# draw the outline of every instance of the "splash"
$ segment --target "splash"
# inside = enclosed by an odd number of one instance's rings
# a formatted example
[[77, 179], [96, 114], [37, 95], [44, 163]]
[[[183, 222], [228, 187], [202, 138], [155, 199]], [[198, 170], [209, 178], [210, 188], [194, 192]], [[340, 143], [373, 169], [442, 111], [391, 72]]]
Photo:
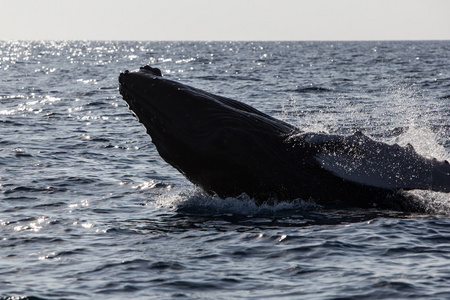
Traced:
[[402, 192], [408, 195], [412, 195], [417, 202], [422, 203], [425, 208], [426, 206], [426, 213], [432, 215], [437, 215], [450, 216], [450, 197], [448, 193], [442, 193], [430, 191], [422, 190], [412, 190], [410, 191], [404, 191]]
[[190, 214], [201, 215], [239, 215], [243, 216], [266, 215], [270, 215], [278, 212], [292, 210], [316, 210], [323, 207], [311, 201], [306, 201], [299, 199], [289, 202], [277, 202], [270, 204], [265, 203], [258, 205], [255, 200], [245, 194], [235, 197], [230, 197], [223, 199], [217, 196], [210, 196], [198, 188], [195, 188], [190, 190], [176, 191], [175, 190], [170, 193], [166, 193], [157, 197], [155, 204], [160, 207], [168, 210], [179, 211]]
[[408, 144], [412, 145], [416, 151], [418, 153], [428, 158], [435, 158], [439, 160], [450, 160], [450, 153], [446, 151], [445, 147], [438, 142], [440, 138], [440, 134], [435, 132], [428, 127], [411, 124], [411, 126], [406, 129], [399, 135], [388, 140], [387, 143], [396, 143], [402, 146], [406, 146]]
[[446, 139], [445, 134], [445, 126], [448, 125], [448, 121], [442, 117], [446, 108], [445, 104], [441, 107], [434, 102], [430, 103], [425, 95], [419, 91], [414, 85], [408, 85], [400, 83], [392, 83], [386, 92], [386, 101], [387, 108], [384, 114], [391, 122], [393, 128], [401, 128], [398, 135], [387, 137], [385, 141], [389, 143], [396, 143], [402, 146], [409, 144], [413, 146], [418, 153], [429, 158], [436, 158], [439, 160], [449, 160], [450, 154], [440, 142]]
[[437, 158], [448, 157], [448, 153], [441, 144], [445, 139], [448, 122], [444, 117], [449, 106], [444, 102], [429, 101], [429, 97], [418, 91], [416, 85], [409, 85], [391, 80], [386, 82], [386, 89], [378, 92], [364, 91], [341, 92], [325, 96], [321, 95], [313, 95], [300, 100], [298, 95], [291, 94], [281, 105], [281, 110], [278, 115], [280, 119], [293, 124], [303, 131], [320, 132], [332, 134], [352, 134], [357, 131], [361, 131], [375, 139], [391, 144], [395, 143], [410, 144], [417, 147], [419, 153]]

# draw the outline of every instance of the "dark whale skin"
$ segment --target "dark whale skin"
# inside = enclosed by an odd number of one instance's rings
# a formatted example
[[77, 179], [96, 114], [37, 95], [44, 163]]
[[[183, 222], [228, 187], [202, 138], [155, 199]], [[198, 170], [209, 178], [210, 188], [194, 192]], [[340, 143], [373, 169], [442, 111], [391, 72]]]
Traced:
[[146, 66], [134, 71], [126, 71], [119, 76], [119, 91], [131, 110], [147, 130], [161, 157], [184, 175], [187, 179], [207, 192], [222, 197], [236, 197], [244, 193], [255, 199], [259, 203], [279, 201], [290, 201], [295, 199], [312, 200], [321, 205], [354, 206], [364, 208], [379, 208], [406, 211], [426, 211], [426, 206], [401, 190], [423, 189], [450, 192], [450, 167], [447, 161], [430, 160], [418, 155], [411, 146], [403, 147], [377, 142], [359, 132], [349, 136], [328, 135], [321, 133], [304, 133], [294, 126], [267, 115], [243, 103], [213, 94], [164, 78], [159, 69]]

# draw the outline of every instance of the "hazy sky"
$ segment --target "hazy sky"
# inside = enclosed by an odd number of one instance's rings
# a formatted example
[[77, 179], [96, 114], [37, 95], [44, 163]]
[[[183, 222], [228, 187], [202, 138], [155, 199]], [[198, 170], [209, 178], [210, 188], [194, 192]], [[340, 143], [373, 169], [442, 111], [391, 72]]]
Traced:
[[450, 40], [450, 0], [444, 0], [219, 0], [33, 0], [0, 0], [0, 40], [19, 39], [47, 39], [70, 40], [77, 39], [100, 40], [419, 40], [440, 39]]

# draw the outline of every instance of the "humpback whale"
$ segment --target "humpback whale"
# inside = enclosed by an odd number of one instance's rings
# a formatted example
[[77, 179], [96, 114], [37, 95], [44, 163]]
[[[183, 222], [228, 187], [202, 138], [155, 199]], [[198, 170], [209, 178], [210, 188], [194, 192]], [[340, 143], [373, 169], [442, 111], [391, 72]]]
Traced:
[[299, 199], [310, 200], [325, 206], [354, 206], [364, 208], [377, 208], [407, 211], [425, 211], [425, 205], [402, 190], [421, 189], [450, 193], [450, 166], [448, 162], [425, 158], [417, 153], [412, 146], [401, 147], [376, 141], [359, 132], [349, 136], [304, 132], [292, 125], [272, 117], [244, 103], [207, 92], [163, 77], [159, 69], [146, 66], [133, 71], [125, 71], [119, 75], [119, 91], [133, 113], [145, 127], [161, 157], [185, 176], [190, 181], [208, 193], [223, 197], [236, 197], [244, 193], [253, 198], [259, 203]]

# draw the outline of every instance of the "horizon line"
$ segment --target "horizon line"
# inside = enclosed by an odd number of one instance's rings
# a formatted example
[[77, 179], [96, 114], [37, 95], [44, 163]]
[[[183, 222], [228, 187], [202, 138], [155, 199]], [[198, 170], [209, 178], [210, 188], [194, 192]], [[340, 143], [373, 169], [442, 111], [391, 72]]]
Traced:
[[169, 39], [165, 40], [141, 39], [0, 39], [0, 41], [4, 42], [17, 41], [36, 42], [43, 41], [65, 42], [70, 41], [104, 41], [131, 42], [402, 42], [413, 41], [417, 42], [436, 41], [450, 41], [450, 39], [435, 39], [430, 39], [357, 39], [353, 40], [349, 39], [338, 39], [334, 40], [320, 39], [307, 39], [303, 40], [299, 39], [297, 40], [293, 39], [282, 40], [270, 39], [264, 40], [254, 39], [256, 40], [248, 39], [191, 39], [193, 40], [187, 39]]

